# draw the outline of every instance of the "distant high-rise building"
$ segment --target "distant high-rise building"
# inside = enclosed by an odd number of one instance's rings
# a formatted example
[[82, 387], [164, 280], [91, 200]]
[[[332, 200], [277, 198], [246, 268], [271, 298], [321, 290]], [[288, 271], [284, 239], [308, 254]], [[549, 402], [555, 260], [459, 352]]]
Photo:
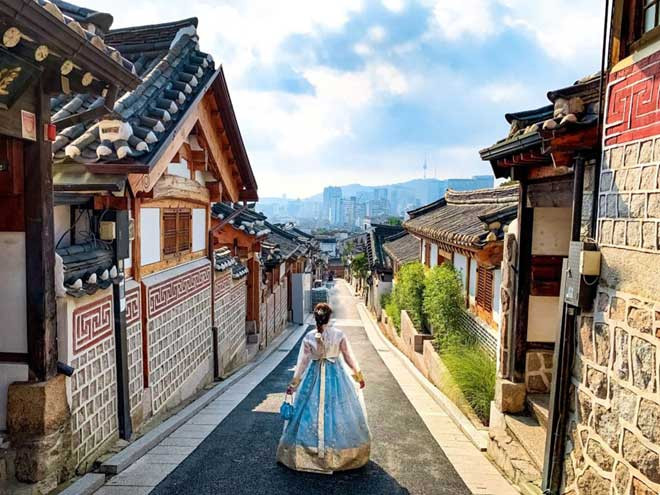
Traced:
[[323, 201], [322, 210], [323, 216], [330, 224], [335, 225], [341, 223], [342, 209], [342, 191], [341, 187], [327, 186], [329, 187], [324, 188], [323, 195]]

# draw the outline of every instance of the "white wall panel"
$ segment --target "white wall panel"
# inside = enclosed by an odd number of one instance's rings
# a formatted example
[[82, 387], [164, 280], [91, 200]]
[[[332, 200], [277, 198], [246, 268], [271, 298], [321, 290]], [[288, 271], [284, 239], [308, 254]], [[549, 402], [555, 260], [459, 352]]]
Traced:
[[140, 219], [141, 262], [142, 266], [157, 262], [161, 260], [161, 248], [160, 243], [161, 239], [160, 224], [161, 217], [159, 208], [141, 208]]
[[205, 249], [206, 245], [207, 230], [206, 229], [206, 209], [193, 209], [192, 220], [192, 251], [194, 252]]

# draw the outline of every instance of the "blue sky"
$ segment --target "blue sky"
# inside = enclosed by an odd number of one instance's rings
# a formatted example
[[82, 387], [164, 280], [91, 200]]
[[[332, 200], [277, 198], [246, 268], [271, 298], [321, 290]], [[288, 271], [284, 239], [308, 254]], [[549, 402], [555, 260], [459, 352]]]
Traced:
[[148, 2], [144, 0], [80, 1], [83, 5], [106, 12], [111, 5], [116, 27], [160, 22], [194, 16], [199, 17], [200, 46], [224, 66], [238, 119], [262, 196], [307, 197], [321, 190], [325, 185], [350, 183], [383, 184], [421, 177], [423, 160], [428, 156], [429, 176], [444, 178], [490, 173], [490, 167], [479, 159], [478, 150], [505, 136], [507, 128], [503, 113], [544, 105], [546, 91], [567, 85], [599, 68], [603, 8], [601, 0], [307, 0], [189, 0]]

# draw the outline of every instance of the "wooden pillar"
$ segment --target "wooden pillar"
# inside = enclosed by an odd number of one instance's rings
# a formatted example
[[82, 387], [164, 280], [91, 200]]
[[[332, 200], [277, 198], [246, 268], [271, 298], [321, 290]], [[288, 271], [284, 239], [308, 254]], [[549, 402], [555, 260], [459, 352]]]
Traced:
[[514, 315], [513, 344], [513, 371], [512, 376], [515, 382], [524, 382], [525, 374], [525, 361], [527, 345], [527, 332], [530, 285], [532, 239], [533, 219], [533, 208], [527, 206], [527, 193], [528, 187], [525, 182], [521, 182], [518, 210], [518, 217], [519, 245], [517, 262], [516, 305]]
[[44, 126], [50, 122], [50, 111], [49, 100], [44, 91], [42, 78], [36, 86], [36, 141], [26, 143], [25, 150], [24, 184], [25, 198], [26, 274], [27, 329], [28, 349], [29, 379], [35, 381], [45, 381], [55, 376], [57, 371], [56, 306], [54, 283], [54, 241], [52, 164], [51, 143], [45, 139]]

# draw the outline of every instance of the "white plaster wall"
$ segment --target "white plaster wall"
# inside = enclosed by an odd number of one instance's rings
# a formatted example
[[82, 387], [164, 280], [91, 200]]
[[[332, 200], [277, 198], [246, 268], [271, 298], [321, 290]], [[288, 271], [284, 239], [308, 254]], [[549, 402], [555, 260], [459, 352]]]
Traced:
[[2, 320], [0, 327], [0, 352], [8, 352], [27, 353], [26, 296], [25, 255], [25, 234], [21, 232], [0, 232], [0, 278], [2, 282], [0, 286], [0, 313]]
[[174, 175], [188, 179], [190, 179], [190, 172], [187, 162], [182, 158], [180, 163], [170, 163], [168, 167], [168, 174]]
[[[59, 205], [54, 207], [54, 242], [56, 243], [56, 247], [64, 248], [70, 246], [70, 237], [68, 233], [64, 235], [70, 228], [70, 206], [66, 205]], [[61, 237], [62, 238], [58, 246], [57, 244]]]
[[571, 232], [571, 208], [543, 208], [534, 208], [534, 215], [532, 241], [532, 255], [543, 255], [568, 256]]
[[559, 325], [560, 318], [559, 309], [559, 297], [529, 296], [527, 340], [530, 342], [554, 342], [557, 329]]
[[140, 221], [141, 262], [142, 266], [157, 262], [161, 260], [161, 251], [160, 240], [161, 236], [160, 229], [160, 209], [156, 208], [141, 208]]
[[438, 254], [438, 246], [434, 244], [431, 244], [430, 257], [431, 255], [430, 266], [432, 268], [436, 266], [437, 266]]
[[[500, 324], [501, 312], [500, 289], [501, 285], [502, 275], [501, 269], [494, 269], [493, 272], [493, 292], [494, 292], [492, 305], [493, 311], [493, 319], [499, 329]], [[473, 265], [477, 265], [474, 262]]]
[[460, 273], [461, 277], [461, 281], [463, 285], [463, 289], [465, 290], [467, 283], [467, 277], [468, 273], [467, 266], [467, 257], [458, 253], [454, 253], [454, 266]]
[[11, 383], [19, 381], [28, 381], [28, 367], [26, 364], [18, 363], [0, 363], [0, 431], [7, 429], [6, 423], [7, 401], [8, 388]]
[[[469, 294], [471, 303], [475, 303], [476, 299], [476, 294], [477, 272], [477, 260], [472, 259], [470, 264], [469, 283]], [[499, 287], [499, 285], [495, 285], [494, 287]]]
[[205, 249], [206, 245], [207, 230], [206, 229], [206, 209], [195, 209], [192, 212], [192, 251], [194, 252]]
[[423, 239], [422, 238], [421, 245], [421, 262], [422, 264], [426, 264], [426, 247], [427, 241]]
[[205, 175], [203, 171], [196, 170], [194, 173], [194, 180], [198, 182], [200, 185], [205, 186]]

